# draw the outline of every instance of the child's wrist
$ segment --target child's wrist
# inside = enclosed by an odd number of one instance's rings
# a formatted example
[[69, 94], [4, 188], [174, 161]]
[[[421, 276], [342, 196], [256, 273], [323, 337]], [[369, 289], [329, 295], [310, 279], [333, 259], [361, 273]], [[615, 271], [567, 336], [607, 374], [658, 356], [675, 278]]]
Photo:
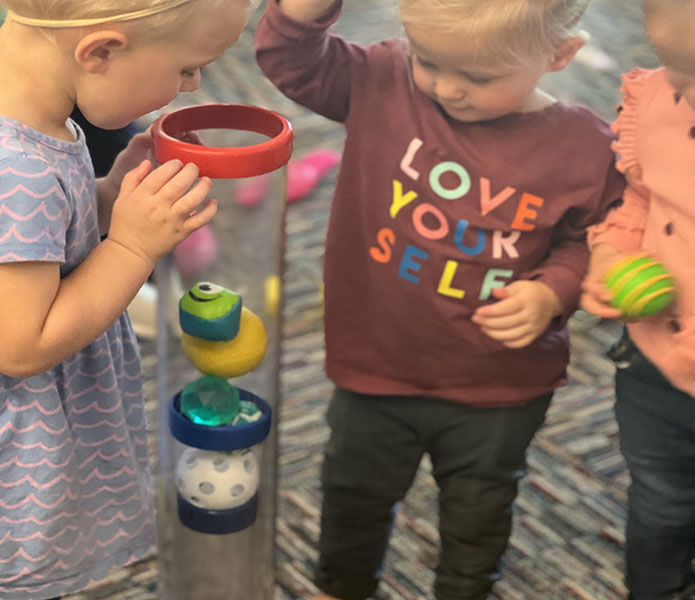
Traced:
[[546, 289], [549, 305], [551, 311], [551, 315], [553, 318], [558, 317], [564, 315], [565, 309], [560, 298], [556, 292], [552, 288], [546, 284], [544, 284]]
[[104, 240], [103, 244], [111, 244], [117, 252], [126, 253], [136, 263], [141, 263], [143, 270], [143, 272], [150, 273], [154, 270], [157, 260], [143, 251], [139, 251], [133, 248], [128, 244], [119, 239], [117, 234], [113, 235], [109, 232], [109, 236]]

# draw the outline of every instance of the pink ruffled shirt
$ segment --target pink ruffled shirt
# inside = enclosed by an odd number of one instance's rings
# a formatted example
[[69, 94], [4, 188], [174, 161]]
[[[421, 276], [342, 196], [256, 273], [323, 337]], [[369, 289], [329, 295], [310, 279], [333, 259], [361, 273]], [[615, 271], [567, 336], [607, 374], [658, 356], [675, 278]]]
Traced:
[[652, 71], [637, 69], [623, 77], [624, 102], [620, 114], [612, 128], [619, 136], [613, 147], [618, 154], [617, 168], [625, 174], [628, 182], [622, 205], [609, 213], [605, 221], [590, 230], [589, 245], [606, 243], [626, 252], [643, 251], [663, 262], [677, 281], [677, 300], [660, 314], [627, 325], [631, 337], [646, 357], [656, 365], [675, 387], [695, 397], [695, 110], [676, 94], [667, 79], [663, 69]]

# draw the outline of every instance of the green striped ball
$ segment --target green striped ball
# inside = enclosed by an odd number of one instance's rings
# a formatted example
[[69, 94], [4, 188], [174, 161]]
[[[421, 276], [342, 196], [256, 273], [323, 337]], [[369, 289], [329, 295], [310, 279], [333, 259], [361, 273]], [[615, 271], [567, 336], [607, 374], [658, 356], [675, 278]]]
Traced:
[[612, 306], [618, 309], [628, 318], [640, 318], [653, 315], [662, 310], [672, 302], [675, 297], [675, 283], [672, 277], [661, 263], [648, 256], [640, 254], [623, 258], [610, 267], [604, 277], [604, 284], [613, 294], [611, 302]]

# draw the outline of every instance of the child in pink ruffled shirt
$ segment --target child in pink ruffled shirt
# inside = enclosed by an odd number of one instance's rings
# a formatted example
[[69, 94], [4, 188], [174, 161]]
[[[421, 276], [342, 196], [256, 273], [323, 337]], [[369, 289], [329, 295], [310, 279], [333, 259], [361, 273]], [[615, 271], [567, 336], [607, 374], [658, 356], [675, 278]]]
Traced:
[[663, 262], [677, 282], [677, 300], [657, 315], [627, 323], [624, 337], [611, 352], [616, 364], [616, 414], [620, 428], [620, 443], [631, 474], [626, 542], [627, 564], [626, 581], [633, 599], [681, 598], [684, 590], [695, 584], [695, 447], [695, 0], [644, 0], [644, 11], [648, 34], [664, 68], [653, 71], [637, 70], [624, 76], [624, 105], [613, 127], [619, 138], [614, 147], [618, 154], [618, 169], [625, 173], [628, 183], [623, 204], [590, 231], [591, 267], [584, 284], [583, 308], [604, 318], [619, 318], [619, 311], [609, 306], [610, 294], [600, 282], [608, 267], [623, 255], [643, 252]]

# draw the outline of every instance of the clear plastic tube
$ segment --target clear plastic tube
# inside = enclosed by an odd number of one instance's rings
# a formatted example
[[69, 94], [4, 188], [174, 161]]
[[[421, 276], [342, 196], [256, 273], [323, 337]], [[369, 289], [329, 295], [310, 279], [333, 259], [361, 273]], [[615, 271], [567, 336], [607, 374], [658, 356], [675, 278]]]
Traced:
[[[160, 598], [168, 600], [270, 600], [274, 594], [274, 531], [276, 483], [278, 381], [281, 322], [281, 294], [286, 196], [286, 165], [291, 154], [292, 132], [290, 124], [278, 114], [256, 107], [237, 105], [207, 105], [182, 109], [161, 117], [153, 126], [155, 160], [161, 163], [174, 158], [198, 164], [201, 174], [214, 179], [210, 196], [218, 200], [219, 212], [197, 241], [192, 237], [159, 263], [155, 275], [158, 290], [157, 391], [159, 403], [156, 477], [158, 492]], [[185, 452], [196, 453], [195, 447], [183, 443], [170, 434], [171, 401], [184, 387], [203, 375], [186, 357], [179, 344], [181, 333], [175, 318], [179, 296], [197, 282], [212, 282], [241, 294], [245, 306], [261, 319], [268, 340], [265, 356], [257, 368], [229, 380], [230, 384], [262, 399], [272, 412], [272, 425], [266, 439], [254, 451], [260, 467], [257, 512], [254, 523], [233, 533], [204, 533], [182, 523], [175, 471]], [[197, 137], [201, 143], [191, 143]]]

